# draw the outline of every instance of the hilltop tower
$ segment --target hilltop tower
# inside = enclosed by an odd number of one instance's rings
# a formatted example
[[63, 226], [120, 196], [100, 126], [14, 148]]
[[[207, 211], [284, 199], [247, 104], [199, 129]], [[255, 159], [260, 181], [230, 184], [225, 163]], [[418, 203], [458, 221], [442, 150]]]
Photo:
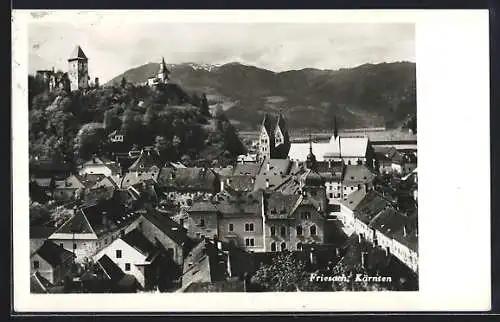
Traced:
[[75, 48], [68, 60], [68, 75], [70, 86], [71, 91], [75, 91], [80, 89], [84, 89], [88, 88], [89, 84], [88, 63], [88, 59], [79, 45], [75, 47]]
[[170, 72], [167, 68], [164, 58], [165, 57], [162, 57], [162, 61], [160, 65], [160, 69], [159, 69], [157, 77], [161, 83], [167, 83], [169, 79], [169, 76]]

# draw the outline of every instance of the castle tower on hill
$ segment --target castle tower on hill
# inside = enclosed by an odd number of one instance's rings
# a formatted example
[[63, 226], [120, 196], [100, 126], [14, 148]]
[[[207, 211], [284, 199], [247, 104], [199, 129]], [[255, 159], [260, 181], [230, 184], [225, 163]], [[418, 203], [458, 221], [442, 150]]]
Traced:
[[167, 83], [169, 79], [169, 76], [170, 72], [167, 68], [164, 58], [162, 56], [162, 62], [161, 62], [159, 71], [157, 76], [160, 82], [165, 83]]
[[76, 46], [69, 59], [68, 60], [68, 75], [70, 86], [71, 91], [74, 91], [88, 88], [89, 86], [88, 61], [88, 59], [84, 53], [80, 46]]
[[170, 76], [169, 78], [170, 72], [167, 67], [164, 59], [162, 56], [162, 61], [161, 61], [159, 70], [156, 74], [148, 78], [147, 83], [150, 86], [155, 86], [161, 84], [167, 84], [170, 78]]

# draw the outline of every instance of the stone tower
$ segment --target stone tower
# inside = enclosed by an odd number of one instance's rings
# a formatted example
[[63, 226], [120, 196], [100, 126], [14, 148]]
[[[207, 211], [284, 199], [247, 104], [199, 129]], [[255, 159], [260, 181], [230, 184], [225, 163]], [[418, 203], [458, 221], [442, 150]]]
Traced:
[[89, 84], [88, 63], [88, 59], [84, 53], [80, 46], [76, 46], [69, 59], [68, 60], [68, 75], [70, 86], [71, 91], [74, 91], [88, 88]]

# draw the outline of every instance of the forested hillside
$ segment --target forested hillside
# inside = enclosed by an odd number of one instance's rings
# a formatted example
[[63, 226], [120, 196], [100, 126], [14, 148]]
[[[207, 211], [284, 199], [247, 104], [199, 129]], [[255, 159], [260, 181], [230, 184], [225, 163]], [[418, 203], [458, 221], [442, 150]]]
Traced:
[[[231, 157], [243, 152], [244, 148], [235, 131], [221, 110], [210, 114], [206, 97], [201, 93], [188, 93], [181, 87], [175, 84], [160, 85], [156, 88], [128, 83], [125, 78], [118, 84], [83, 92], [47, 91], [39, 79], [29, 75], [29, 148], [30, 158], [50, 159], [75, 163], [90, 159], [93, 154], [109, 156], [116, 152], [124, 152], [145, 146], [155, 146], [165, 161], [211, 159]], [[123, 144], [110, 143], [107, 136], [116, 130], [124, 134], [125, 140]]]

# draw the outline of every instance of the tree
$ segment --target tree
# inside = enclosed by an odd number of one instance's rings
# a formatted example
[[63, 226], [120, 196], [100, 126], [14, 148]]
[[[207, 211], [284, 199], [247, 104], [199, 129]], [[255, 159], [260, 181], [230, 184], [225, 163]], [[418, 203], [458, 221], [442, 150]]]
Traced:
[[87, 160], [95, 153], [97, 153], [101, 150], [103, 142], [105, 141], [105, 134], [103, 125], [100, 123], [89, 123], [82, 126], [79, 131], [75, 139], [74, 149], [77, 156], [82, 159]]
[[303, 291], [308, 291], [319, 290], [322, 286], [316, 283], [310, 282], [310, 275], [306, 270], [306, 266], [304, 262], [296, 259], [292, 253], [288, 252], [282, 252], [272, 259], [271, 264], [263, 264], [251, 278], [251, 283], [257, 285], [264, 291], [284, 292]]
[[30, 225], [37, 225], [42, 224], [50, 220], [49, 212], [46, 206], [41, 204], [37, 202], [33, 202], [30, 206], [29, 211]]
[[159, 154], [162, 159], [165, 159], [168, 152], [171, 148], [171, 145], [169, 141], [163, 136], [156, 136], [155, 139], [155, 143], [154, 145]]
[[111, 109], [104, 112], [104, 126], [108, 131], [112, 131], [120, 128], [122, 123], [115, 109]]
[[203, 93], [201, 101], [201, 105], [200, 108], [202, 115], [209, 117], [210, 115], [209, 106], [207, 98], [205, 93]]
[[62, 207], [59, 207], [50, 213], [50, 217], [56, 227], [58, 227], [65, 223], [73, 214], [73, 210]]

